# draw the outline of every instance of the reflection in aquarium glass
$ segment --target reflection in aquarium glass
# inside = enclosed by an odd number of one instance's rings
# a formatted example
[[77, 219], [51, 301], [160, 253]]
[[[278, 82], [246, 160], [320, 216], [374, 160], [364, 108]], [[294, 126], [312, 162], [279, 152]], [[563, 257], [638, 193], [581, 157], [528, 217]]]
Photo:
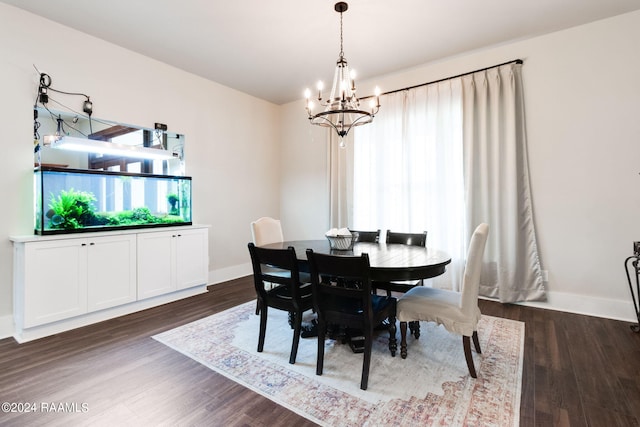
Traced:
[[78, 170], [53, 167], [41, 167], [35, 169], [35, 233], [40, 234], [54, 234], [117, 229], [188, 225], [192, 225], [191, 196], [191, 177], [141, 174], [124, 172]]

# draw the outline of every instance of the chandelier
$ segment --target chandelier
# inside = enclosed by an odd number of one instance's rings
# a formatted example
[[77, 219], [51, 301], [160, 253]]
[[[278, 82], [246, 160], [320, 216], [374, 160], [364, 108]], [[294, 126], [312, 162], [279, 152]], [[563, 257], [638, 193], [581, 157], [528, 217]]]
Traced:
[[311, 124], [320, 126], [333, 128], [340, 138], [340, 147], [345, 147], [344, 139], [353, 127], [371, 123], [380, 106], [379, 98], [380, 90], [376, 86], [375, 97], [370, 100], [370, 109], [366, 111], [360, 108], [360, 101], [356, 95], [355, 72], [349, 68], [343, 49], [343, 23], [342, 15], [348, 8], [348, 4], [344, 2], [337, 2], [334, 7], [335, 11], [340, 13], [340, 51], [336, 66], [333, 83], [329, 97], [324, 100], [323, 95], [324, 84], [320, 80], [317, 85], [317, 100], [323, 110], [315, 114], [313, 113], [314, 103], [311, 99], [311, 93], [310, 89], [305, 89], [305, 107]]

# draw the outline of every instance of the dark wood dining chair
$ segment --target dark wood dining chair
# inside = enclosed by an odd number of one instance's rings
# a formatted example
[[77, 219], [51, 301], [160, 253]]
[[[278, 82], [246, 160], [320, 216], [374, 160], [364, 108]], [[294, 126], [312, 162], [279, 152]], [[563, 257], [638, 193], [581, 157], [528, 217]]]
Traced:
[[427, 231], [420, 233], [414, 233], [394, 232], [390, 230], [387, 230], [386, 237], [386, 243], [393, 243], [409, 245], [414, 246], [419, 246], [426, 247]]
[[[427, 231], [420, 233], [415, 233], [393, 232], [391, 230], [387, 230], [386, 235], [386, 244], [400, 244], [414, 246], [426, 247]], [[424, 284], [422, 279], [417, 281], [385, 282], [374, 282], [373, 287], [374, 293], [379, 289], [386, 291], [388, 296], [390, 296], [392, 292], [405, 293], [413, 287]]]
[[379, 243], [380, 232], [380, 228], [376, 231], [361, 231], [348, 229], [352, 233], [358, 233], [358, 236], [356, 242], [362, 242]]
[[[267, 321], [268, 307], [289, 312], [292, 318], [291, 320], [294, 331], [289, 363], [295, 364], [302, 325], [302, 316], [304, 312], [313, 308], [311, 285], [301, 283], [297, 257], [293, 246], [286, 249], [270, 249], [258, 247], [252, 243], [248, 244], [252, 262], [255, 290], [256, 290], [260, 319], [259, 335], [257, 351], [262, 352], [264, 347]], [[268, 283], [275, 286], [268, 289], [264, 283]]]
[[306, 253], [310, 266], [314, 305], [318, 319], [318, 348], [316, 374], [322, 376], [323, 370], [325, 337], [328, 325], [336, 325], [361, 330], [364, 337], [364, 356], [360, 388], [366, 391], [368, 383], [374, 327], [385, 324], [389, 332], [389, 350], [394, 357], [397, 349], [396, 330], [396, 299], [392, 297], [374, 295], [371, 293], [370, 266], [368, 255], [364, 253], [360, 256], [339, 256], [314, 253], [312, 249], [307, 249]]

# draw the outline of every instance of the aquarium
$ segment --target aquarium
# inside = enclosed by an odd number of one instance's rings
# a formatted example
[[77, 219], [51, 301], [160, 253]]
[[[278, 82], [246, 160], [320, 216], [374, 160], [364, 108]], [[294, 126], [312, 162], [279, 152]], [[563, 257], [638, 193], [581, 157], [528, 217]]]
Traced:
[[35, 169], [35, 233], [43, 235], [136, 228], [188, 225], [192, 225], [191, 188], [191, 178], [187, 177], [93, 170], [81, 170], [43, 166]]

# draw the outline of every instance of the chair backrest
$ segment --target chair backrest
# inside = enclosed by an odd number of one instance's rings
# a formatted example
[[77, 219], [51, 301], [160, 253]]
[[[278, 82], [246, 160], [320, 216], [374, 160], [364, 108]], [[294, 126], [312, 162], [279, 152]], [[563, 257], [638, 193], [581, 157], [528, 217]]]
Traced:
[[307, 249], [306, 253], [309, 262], [315, 311], [327, 322], [341, 325], [357, 327], [373, 321], [373, 315], [371, 297], [371, 283], [369, 273], [369, 257], [365, 252], [360, 256], [339, 256], [314, 253], [312, 249]]
[[251, 223], [251, 227], [253, 242], [256, 246], [260, 246], [274, 243], [283, 242], [284, 240], [281, 223], [280, 221], [269, 217], [262, 217]]
[[461, 302], [463, 314], [471, 315], [478, 305], [478, 297], [480, 276], [482, 268], [483, 258], [489, 230], [488, 224], [482, 222], [475, 230], [471, 238], [468, 250], [466, 263], [463, 277]]
[[295, 250], [292, 246], [285, 249], [271, 249], [258, 247], [250, 242], [248, 246], [251, 258], [254, 275], [254, 285], [257, 293], [265, 300], [267, 296], [265, 286], [265, 282], [288, 286], [290, 289], [290, 294], [293, 300], [297, 301], [299, 297], [299, 286], [300, 282], [298, 262]]
[[348, 230], [353, 233], [358, 233], [357, 242], [364, 242], [379, 243], [380, 229], [376, 231], [366, 231], [350, 230], [352, 229]]
[[427, 238], [427, 230], [422, 233], [410, 233], [392, 232], [391, 230], [387, 230], [386, 237], [386, 243], [395, 243], [408, 245], [413, 246], [420, 246], [425, 247]]

